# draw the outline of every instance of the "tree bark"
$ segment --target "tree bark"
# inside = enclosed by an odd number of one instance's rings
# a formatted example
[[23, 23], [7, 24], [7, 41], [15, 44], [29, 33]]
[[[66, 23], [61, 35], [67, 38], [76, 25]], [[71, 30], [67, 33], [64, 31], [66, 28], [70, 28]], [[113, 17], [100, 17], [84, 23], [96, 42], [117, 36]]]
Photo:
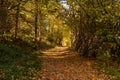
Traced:
[[15, 40], [17, 37], [18, 33], [19, 21], [20, 8], [20, 3], [19, 3], [16, 10], [16, 20], [15, 33]]
[[4, 34], [5, 30], [5, 29], [7, 25], [6, 26], [8, 15], [7, 4], [7, 0], [0, 0], [0, 36], [2, 36]]
[[38, 0], [35, 0], [35, 20], [34, 24], [35, 30], [35, 36], [34, 41], [37, 41], [38, 29]]

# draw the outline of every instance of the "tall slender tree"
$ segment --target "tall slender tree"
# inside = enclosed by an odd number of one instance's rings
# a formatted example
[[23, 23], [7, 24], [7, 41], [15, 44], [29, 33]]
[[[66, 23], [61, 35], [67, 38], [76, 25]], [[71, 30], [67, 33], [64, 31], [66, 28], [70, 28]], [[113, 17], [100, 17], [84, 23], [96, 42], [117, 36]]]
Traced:
[[8, 16], [7, 4], [8, 0], [0, 0], [0, 35], [3, 35], [6, 27], [6, 24]]
[[38, 0], [35, 0], [35, 13], [34, 17], [35, 17], [34, 23], [34, 27], [35, 31], [33, 32], [35, 32], [35, 36], [34, 41], [37, 41], [38, 31]]
[[16, 19], [15, 32], [15, 40], [17, 37], [19, 24], [19, 20], [20, 8], [20, 4], [21, 4], [19, 0], [18, 3], [16, 7], [16, 13], [15, 17], [16, 15]]

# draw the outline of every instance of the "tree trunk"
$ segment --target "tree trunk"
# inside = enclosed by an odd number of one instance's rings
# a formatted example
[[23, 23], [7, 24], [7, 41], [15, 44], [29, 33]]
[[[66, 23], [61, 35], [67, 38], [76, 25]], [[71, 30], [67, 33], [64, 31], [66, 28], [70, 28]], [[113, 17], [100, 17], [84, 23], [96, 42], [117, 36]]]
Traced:
[[6, 28], [7, 24], [6, 26], [8, 16], [7, 5], [7, 0], [0, 0], [0, 37], [2, 37], [6, 29]]
[[38, 29], [38, 0], [35, 0], [35, 20], [34, 24], [35, 30], [35, 36], [34, 41], [37, 41]]
[[19, 3], [16, 10], [16, 20], [15, 33], [15, 40], [17, 38], [18, 32], [19, 23], [19, 19], [20, 7], [20, 3]]

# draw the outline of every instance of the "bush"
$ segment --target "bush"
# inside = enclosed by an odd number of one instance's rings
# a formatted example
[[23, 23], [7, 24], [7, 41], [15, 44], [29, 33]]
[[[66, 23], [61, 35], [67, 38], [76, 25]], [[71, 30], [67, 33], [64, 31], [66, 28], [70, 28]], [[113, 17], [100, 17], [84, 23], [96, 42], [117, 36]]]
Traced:
[[30, 80], [34, 77], [38, 69], [39, 71], [40, 69], [41, 63], [40, 59], [38, 59], [35, 55], [28, 53], [25, 52], [20, 50], [19, 49], [14, 47], [10, 45], [8, 47], [8, 44], [1, 44], [0, 42], [0, 64], [1, 62], [0, 67], [0, 80], [14, 80], [12, 79], [17, 80], [21, 80], [25, 79]]

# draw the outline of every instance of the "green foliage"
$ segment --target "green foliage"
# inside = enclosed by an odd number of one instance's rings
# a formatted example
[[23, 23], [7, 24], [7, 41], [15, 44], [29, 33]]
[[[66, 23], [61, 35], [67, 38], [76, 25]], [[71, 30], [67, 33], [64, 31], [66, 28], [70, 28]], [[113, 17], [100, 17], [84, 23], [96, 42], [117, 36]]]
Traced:
[[49, 0], [44, 0], [44, 4], [47, 6], [49, 2]]
[[118, 69], [112, 68], [107, 70], [106, 69], [105, 74], [106, 74], [114, 76], [119, 76], [120, 74], [117, 70]]
[[[109, 55], [104, 54], [103, 56], [103, 54], [99, 54], [99, 57], [98, 55], [96, 62], [97, 60], [97, 67], [96, 67], [100, 74], [105, 75], [107, 80], [119, 80], [120, 78], [120, 68], [117, 63], [117, 61], [112, 61]], [[94, 67], [95, 67], [95, 66], [94, 65]]]
[[116, 68], [108, 66], [101, 66], [99, 69], [101, 73], [102, 71], [101, 75], [102, 74], [109, 76], [109, 78], [107, 79], [112, 80], [119, 80], [120, 78], [120, 73], [118, 68]]
[[[12, 79], [16, 80], [19, 79], [17, 80], [21, 80], [25, 78], [25, 79], [29, 80], [33, 79], [31, 78], [34, 77], [36, 73], [35, 72], [35, 71], [40, 70], [41, 65], [41, 61], [34, 55], [30, 53], [25, 53], [27, 52], [22, 51], [17, 48], [11, 46], [7, 47], [9, 46], [5, 44], [1, 44], [0, 42], [0, 64], [1, 62], [0, 67], [0, 71], [1, 71], [0, 75], [0, 79], [3, 80], [14, 80]], [[34, 72], [31, 71], [34, 70]]]
[[[99, 56], [101, 56], [105, 53], [112, 57], [113, 55], [118, 58], [120, 54], [119, 50], [120, 46], [120, 40], [118, 39], [119, 35], [120, 27], [119, 29], [120, 24], [119, 26], [120, 23], [118, 15], [119, 15], [117, 9], [119, 9], [118, 5], [120, 5], [117, 3], [120, 3], [119, 1], [115, 1], [113, 4], [111, 1], [101, 1], [103, 2], [96, 0], [91, 0], [93, 1], [87, 0], [76, 0], [74, 1], [69, 1], [71, 8], [71, 13], [66, 14], [67, 15], [69, 14], [69, 17], [67, 19], [68, 24], [71, 28], [71, 33], [73, 37], [71, 38], [74, 40], [72, 44], [72, 45], [76, 51], [80, 52], [80, 55], [93, 57], [96, 58]], [[98, 54], [101, 53], [100, 55]]]

